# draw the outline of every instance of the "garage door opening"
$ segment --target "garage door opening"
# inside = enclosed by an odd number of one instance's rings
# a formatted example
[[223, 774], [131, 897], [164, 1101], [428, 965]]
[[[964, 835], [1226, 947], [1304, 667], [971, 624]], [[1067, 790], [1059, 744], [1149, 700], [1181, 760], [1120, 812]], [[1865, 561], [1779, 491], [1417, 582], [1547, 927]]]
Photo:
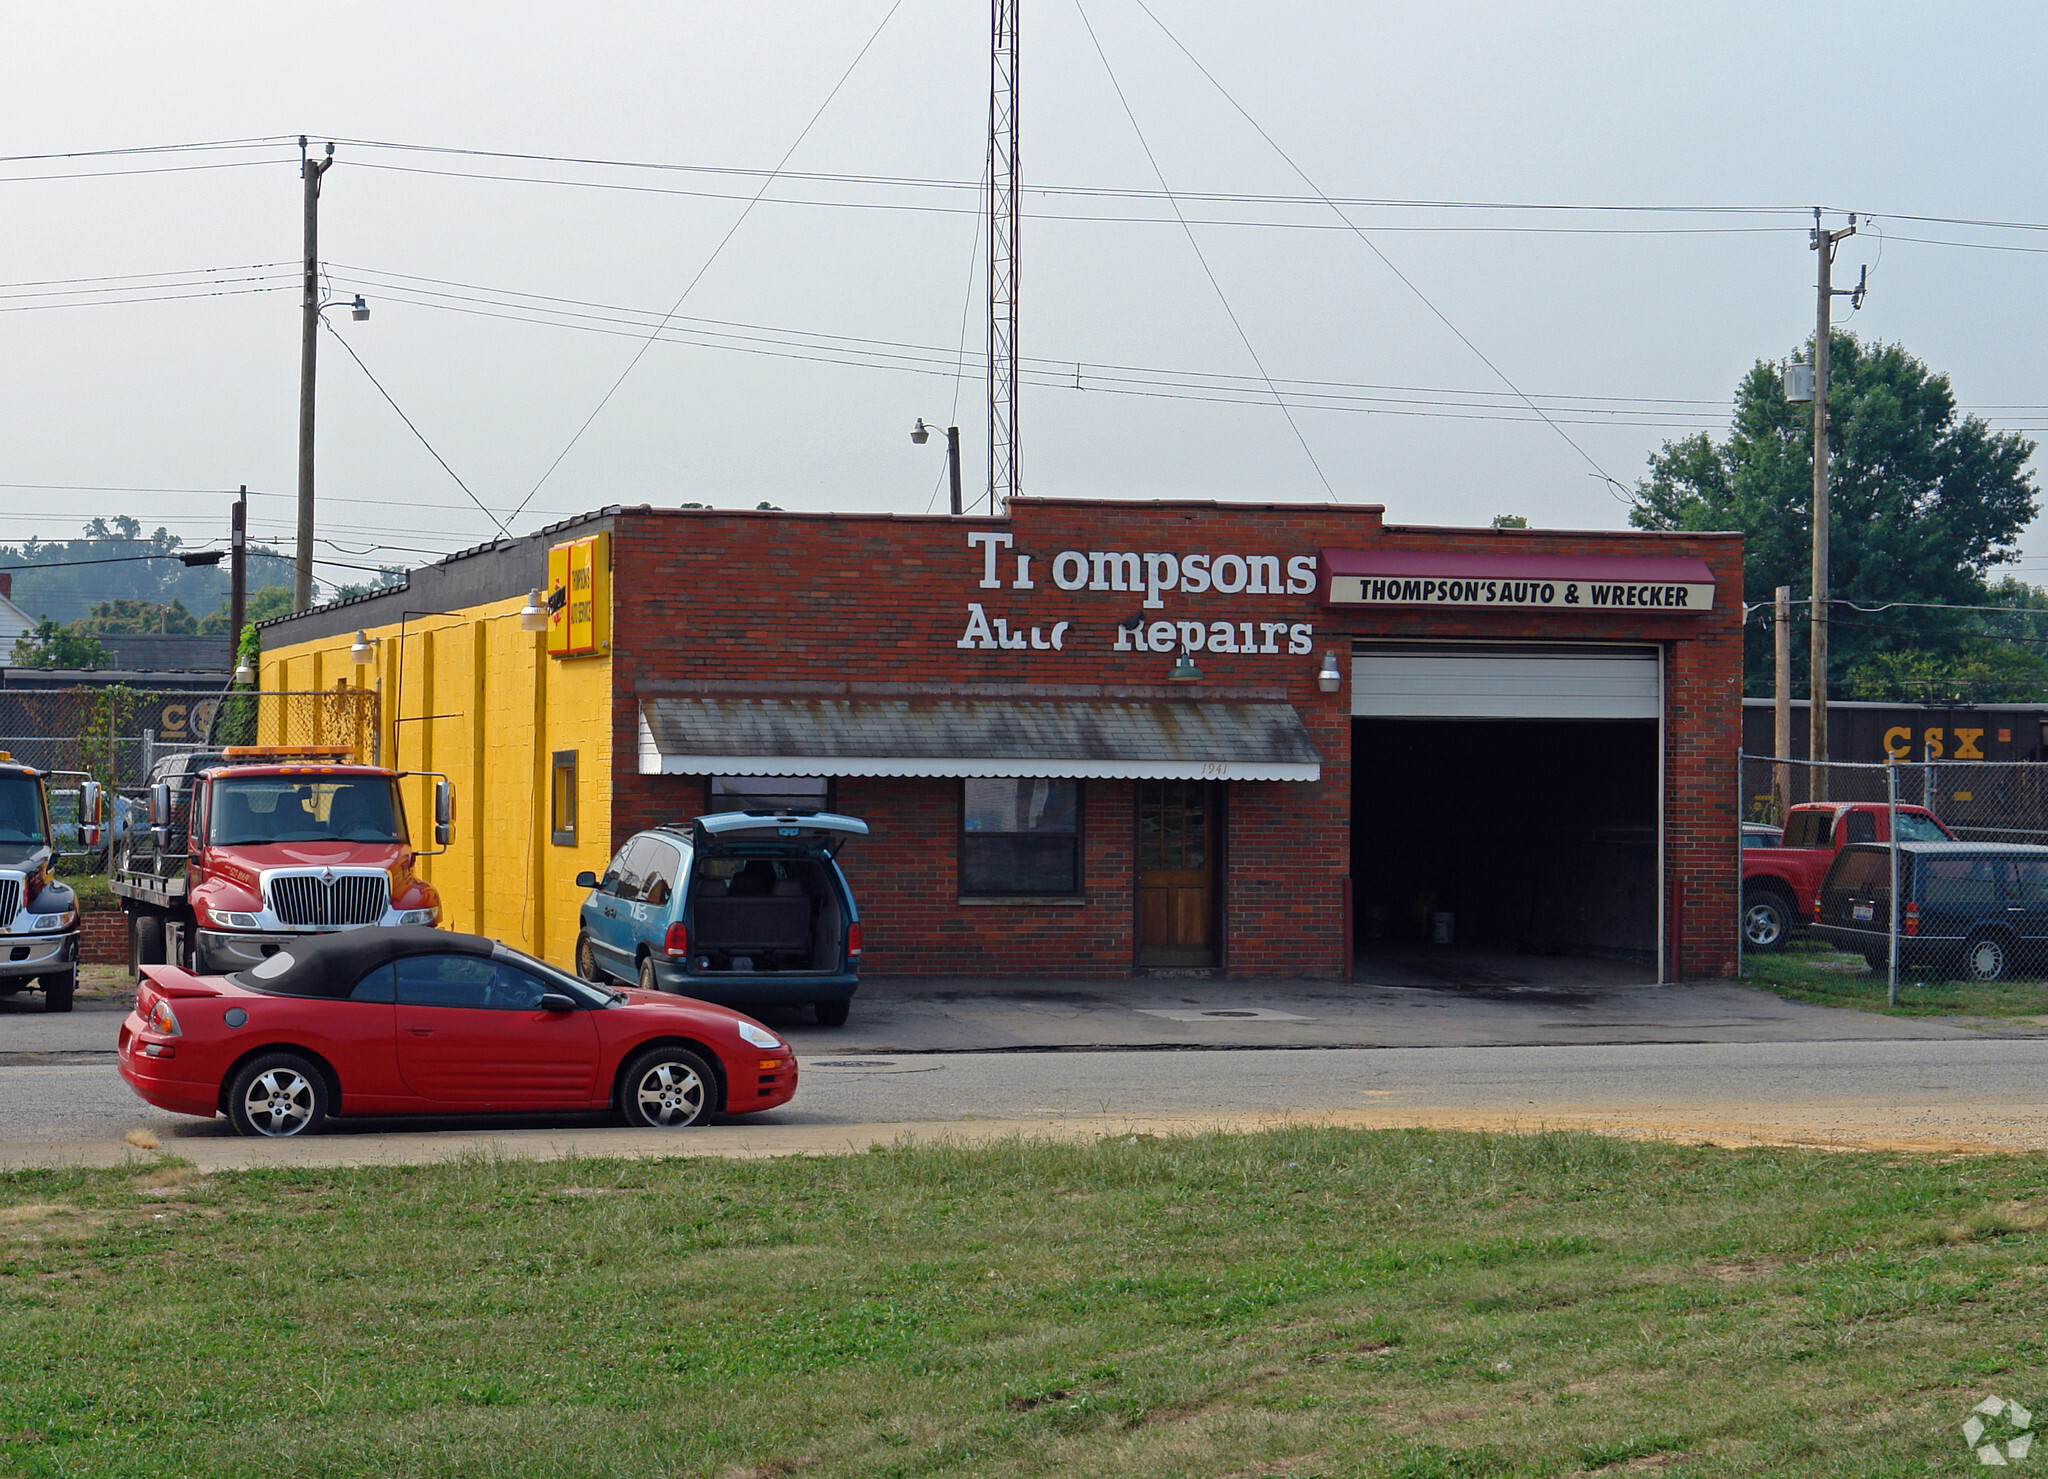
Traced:
[[1628, 979], [1654, 980], [1657, 963], [1659, 691], [1656, 653], [1639, 650], [1410, 648], [1359, 649], [1354, 671], [1351, 863], [1357, 956], [1362, 974], [1444, 980], [1513, 978], [1499, 957], [1601, 959], [1626, 964]]

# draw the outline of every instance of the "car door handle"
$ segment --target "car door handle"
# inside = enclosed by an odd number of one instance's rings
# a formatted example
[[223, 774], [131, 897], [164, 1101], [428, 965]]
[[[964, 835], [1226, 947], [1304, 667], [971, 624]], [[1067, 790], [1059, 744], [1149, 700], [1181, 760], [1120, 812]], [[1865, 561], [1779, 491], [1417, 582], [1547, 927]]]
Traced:
[[417, 1037], [429, 1037], [433, 1035], [433, 1029], [416, 1027], [408, 1029], [410, 1034]]

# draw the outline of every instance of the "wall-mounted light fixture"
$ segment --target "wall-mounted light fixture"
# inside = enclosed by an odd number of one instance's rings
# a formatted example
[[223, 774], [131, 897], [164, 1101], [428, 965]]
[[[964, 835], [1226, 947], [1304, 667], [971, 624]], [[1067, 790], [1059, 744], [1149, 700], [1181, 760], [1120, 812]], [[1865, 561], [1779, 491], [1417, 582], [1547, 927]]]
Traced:
[[521, 629], [528, 632], [545, 632], [549, 624], [549, 612], [541, 603], [540, 593], [537, 589], [529, 592], [526, 604], [518, 611]]
[[256, 676], [255, 672], [247, 662], [243, 661], [238, 664], [234, 671], [233, 680], [237, 685], [248, 684], [253, 682]]
[[1184, 643], [1174, 666], [1167, 676], [1170, 682], [1183, 683], [1199, 681], [1203, 675], [1193, 662], [1190, 650]]
[[1335, 693], [1341, 682], [1341, 674], [1334, 651], [1326, 651], [1323, 657], [1321, 667], [1317, 675], [1317, 683], [1320, 690], [1325, 693]]
[[350, 649], [350, 655], [355, 666], [361, 667], [370, 665], [374, 659], [377, 639], [370, 639], [364, 630], [359, 630]]

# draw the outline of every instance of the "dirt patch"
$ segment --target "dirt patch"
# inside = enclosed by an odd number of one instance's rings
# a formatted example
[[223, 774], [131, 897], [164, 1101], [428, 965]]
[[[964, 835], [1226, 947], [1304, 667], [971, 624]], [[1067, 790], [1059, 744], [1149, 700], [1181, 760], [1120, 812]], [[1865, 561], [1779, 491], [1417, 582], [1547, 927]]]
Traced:
[[1752, 1259], [1719, 1261], [1706, 1265], [1706, 1272], [1718, 1281], [1731, 1284], [1746, 1282], [1775, 1273], [1786, 1264], [1784, 1257], [1769, 1255]]

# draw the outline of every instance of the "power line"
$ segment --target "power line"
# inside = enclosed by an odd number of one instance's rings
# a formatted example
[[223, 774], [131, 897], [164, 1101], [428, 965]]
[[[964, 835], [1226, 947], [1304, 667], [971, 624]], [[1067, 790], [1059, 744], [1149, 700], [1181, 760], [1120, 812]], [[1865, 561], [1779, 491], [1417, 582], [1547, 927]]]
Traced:
[[[1258, 353], [1200, 248], [1197, 238], [1181, 212], [1179, 202], [1174, 200], [1173, 208], [1185, 235], [1217, 297], [1277, 405], [1332, 501], [1340, 501], [1294, 417], [1293, 412], [1274, 385]], [[1099, 40], [1081, 0], [1075, 0], [1076, 7], [1113, 89], [1163, 190], [1167, 189], [1165, 177]]]
[[432, 445], [367, 367], [345, 337], [341, 335], [323, 317], [320, 321], [328, 330], [421, 443], [485, 516], [508, 538], [509, 530], [474, 493]]
[[0, 164], [27, 163], [58, 160], [249, 148], [290, 143], [295, 136], [253, 136], [248, 138], [120, 147], [108, 149], [0, 156]]
[[[653, 331], [562, 450], [511, 515], [515, 520], [578, 442], [633, 371], [664, 326], [701, 281], [774, 181], [772, 173], [726, 232]], [[787, 164], [900, 7], [902, 0], [893, 0], [887, 12], [785, 152], [777, 168]]]
[[1159, 19], [1144, 0], [1134, 0], [1142, 11], [1297, 175], [1342, 220], [1352, 228], [1353, 233], [1475, 356], [1560, 436], [1594, 471], [1618, 502], [1628, 503], [1621, 484], [1539, 407], [1428, 298], [1333, 201], [1221, 83]]

